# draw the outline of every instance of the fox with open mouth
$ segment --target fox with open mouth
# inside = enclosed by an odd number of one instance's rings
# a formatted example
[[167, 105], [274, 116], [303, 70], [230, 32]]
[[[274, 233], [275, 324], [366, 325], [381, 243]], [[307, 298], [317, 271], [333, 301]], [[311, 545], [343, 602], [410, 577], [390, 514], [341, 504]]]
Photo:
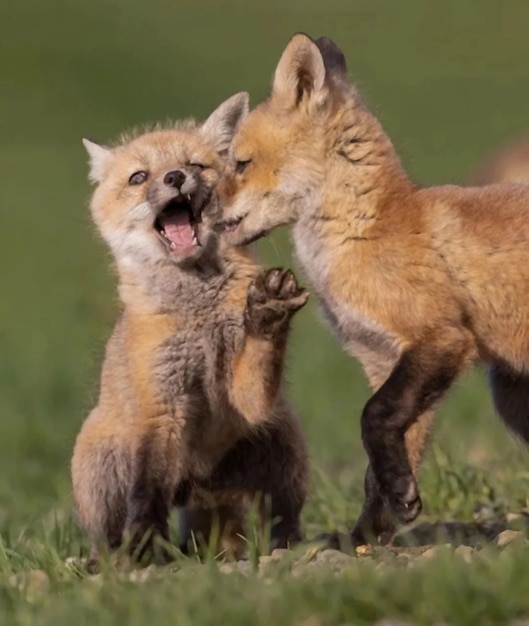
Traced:
[[[199, 258], [214, 240], [206, 217], [203, 223], [203, 211], [218, 180], [222, 164], [221, 156], [201, 139], [207, 135], [208, 127], [206, 123], [200, 133], [193, 132], [190, 122], [183, 122], [170, 129], [156, 130], [131, 138], [124, 137], [120, 146], [110, 149], [85, 139], [83, 142], [92, 160], [91, 179], [99, 185], [94, 193], [92, 209], [96, 223], [119, 263], [139, 265], [146, 262], [188, 264]], [[124, 211], [124, 206], [133, 208]], [[167, 167], [172, 160], [174, 166]]]
[[92, 543], [90, 568], [96, 569], [101, 549], [112, 552], [125, 543], [132, 558], [167, 556], [157, 538], [169, 541], [168, 517], [173, 506], [180, 509], [180, 545], [183, 550], [210, 540], [215, 524], [220, 537], [217, 549], [239, 554], [244, 551], [245, 516], [249, 503], [257, 503], [264, 528], [271, 524], [271, 546], [284, 547], [300, 538], [299, 515], [306, 495], [307, 465], [305, 442], [297, 419], [281, 392], [284, 359], [291, 316], [307, 302], [307, 293], [299, 287], [293, 273], [275, 268], [264, 273], [248, 252], [222, 243], [213, 229], [218, 218], [214, 189], [224, 169], [224, 158], [239, 120], [247, 114], [247, 94], [237, 94], [218, 107], [202, 125], [190, 121], [123, 140], [117, 147], [109, 148], [84, 140], [91, 162], [91, 178], [97, 185], [91, 204], [94, 221], [115, 256], [123, 311], [107, 345], [98, 404], [85, 421], [76, 442], [72, 463], [73, 492], [79, 521]]

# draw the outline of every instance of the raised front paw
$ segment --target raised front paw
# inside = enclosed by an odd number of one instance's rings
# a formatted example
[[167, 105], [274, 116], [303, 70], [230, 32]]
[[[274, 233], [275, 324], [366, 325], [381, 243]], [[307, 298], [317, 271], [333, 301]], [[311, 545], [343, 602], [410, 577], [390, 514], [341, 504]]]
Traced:
[[257, 277], [250, 285], [248, 289], [247, 304], [245, 312], [245, 323], [249, 331], [254, 334], [264, 336], [270, 336], [282, 330], [287, 328], [289, 320], [294, 313], [305, 305], [309, 296], [308, 292], [299, 286], [296, 278], [292, 271], [275, 268], [267, 271]]
[[410, 523], [416, 519], [422, 510], [422, 502], [414, 476], [410, 475], [392, 476], [383, 481], [380, 486], [381, 495], [386, 504], [399, 521], [403, 523]]

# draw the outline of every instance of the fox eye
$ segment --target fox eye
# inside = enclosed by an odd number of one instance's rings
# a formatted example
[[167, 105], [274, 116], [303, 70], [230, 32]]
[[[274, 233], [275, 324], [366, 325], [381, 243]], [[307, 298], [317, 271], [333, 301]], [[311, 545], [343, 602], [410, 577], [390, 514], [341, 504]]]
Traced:
[[247, 159], [249, 160], [237, 160], [235, 169], [237, 174], [241, 174], [245, 171], [246, 167], [250, 164], [251, 160], [252, 159]]
[[130, 176], [128, 183], [130, 185], [139, 185], [143, 183], [147, 180], [148, 176], [148, 173], [144, 171], [137, 171]]
[[199, 170], [203, 170], [208, 168], [208, 166], [204, 164], [197, 162], [189, 162], [188, 165], [190, 167], [195, 167], [199, 169]]

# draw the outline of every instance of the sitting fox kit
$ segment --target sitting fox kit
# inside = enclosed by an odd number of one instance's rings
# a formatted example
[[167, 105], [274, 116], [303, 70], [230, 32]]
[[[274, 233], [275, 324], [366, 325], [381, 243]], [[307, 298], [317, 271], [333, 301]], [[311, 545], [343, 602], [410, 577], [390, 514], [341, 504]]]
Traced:
[[471, 188], [452, 186], [418, 188], [405, 174], [391, 142], [347, 78], [344, 56], [334, 43], [324, 37], [315, 41], [300, 33], [288, 43], [275, 72], [271, 95], [243, 121], [231, 146], [231, 163], [219, 187], [226, 238], [234, 244], [245, 244], [284, 224], [292, 223], [296, 253], [321, 302], [326, 317], [351, 354], [360, 359], [375, 392], [362, 411], [362, 436], [370, 462], [365, 481], [366, 502], [351, 539], [356, 543], [370, 539], [389, 540], [398, 521], [411, 522], [422, 510], [416, 476], [431, 424], [433, 407], [467, 366], [479, 359], [490, 367], [490, 384], [496, 408], [507, 425], [525, 440], [529, 440], [529, 188], [501, 184]]
[[97, 562], [99, 549], [114, 550], [126, 543], [132, 556], [154, 555], [157, 536], [169, 541], [168, 519], [172, 506], [180, 507], [180, 544], [185, 551], [193, 540], [207, 542], [216, 523], [222, 538], [220, 548], [241, 552], [245, 510], [256, 500], [264, 523], [271, 522], [271, 544], [283, 547], [300, 538], [299, 516], [306, 492], [307, 469], [306, 450], [298, 422], [281, 394], [282, 371], [290, 317], [307, 301], [307, 293], [298, 287], [294, 274], [276, 268], [263, 274], [246, 250], [227, 247], [212, 230], [218, 218], [213, 192], [224, 167], [224, 157], [237, 124], [247, 112], [247, 94], [237, 94], [221, 105], [202, 125], [187, 123], [137, 136], [111, 149], [84, 140], [91, 162], [91, 179], [98, 184], [90, 205], [95, 223], [115, 256], [123, 311], [107, 345], [98, 403], [86, 420], [76, 441], [72, 462], [73, 489], [78, 517], [92, 544], [92, 558]]

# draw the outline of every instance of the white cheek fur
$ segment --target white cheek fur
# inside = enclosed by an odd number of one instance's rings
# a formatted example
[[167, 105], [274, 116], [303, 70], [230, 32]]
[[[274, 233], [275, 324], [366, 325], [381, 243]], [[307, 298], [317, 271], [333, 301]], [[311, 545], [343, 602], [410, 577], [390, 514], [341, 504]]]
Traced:
[[111, 231], [107, 230], [104, 234], [105, 239], [110, 247], [117, 260], [121, 262], [128, 258], [130, 262], [134, 259], [141, 263], [147, 260], [151, 260], [156, 261], [163, 257], [163, 251], [154, 233], [143, 229], [134, 229], [130, 230], [124, 229], [116, 229]]
[[151, 206], [149, 202], [146, 201], [134, 207], [128, 211], [128, 217], [135, 221], [141, 220], [145, 219], [149, 217], [154, 217], [153, 212]]

